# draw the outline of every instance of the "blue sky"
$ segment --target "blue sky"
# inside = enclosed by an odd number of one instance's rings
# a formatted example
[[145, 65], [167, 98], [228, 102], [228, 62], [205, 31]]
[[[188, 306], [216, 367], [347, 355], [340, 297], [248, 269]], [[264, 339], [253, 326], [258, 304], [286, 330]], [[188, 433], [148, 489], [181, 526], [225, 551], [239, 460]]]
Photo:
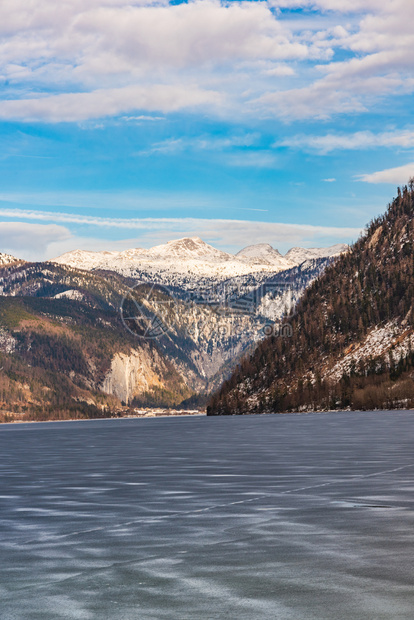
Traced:
[[121, 0], [4, 0], [0, 7], [0, 250], [31, 259], [51, 258], [71, 249], [125, 249], [129, 247], [147, 247], [186, 235], [197, 235], [219, 248], [235, 252], [247, 244], [268, 242], [283, 252], [296, 245], [311, 247], [356, 240], [366, 222], [384, 210], [397, 188], [414, 174], [414, 131], [413, 108], [414, 75], [413, 0], [267, 0], [251, 2], [190, 1], [186, 3], [143, 0], [134, 3]]

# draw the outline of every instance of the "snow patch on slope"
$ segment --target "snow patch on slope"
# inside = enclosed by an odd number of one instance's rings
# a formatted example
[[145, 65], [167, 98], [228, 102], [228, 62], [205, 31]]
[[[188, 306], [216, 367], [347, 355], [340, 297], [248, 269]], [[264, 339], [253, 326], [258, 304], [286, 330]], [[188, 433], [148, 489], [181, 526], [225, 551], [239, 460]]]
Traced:
[[65, 291], [64, 291], [55, 295], [54, 296], [55, 299], [60, 299], [64, 298], [74, 300], [80, 301], [84, 299], [84, 295], [79, 291], [74, 289], [70, 289]]
[[13, 256], [8, 254], [2, 253], [0, 253], [0, 266], [6, 265], [7, 264], [16, 262], [20, 260]]
[[[414, 349], [414, 335], [410, 329], [406, 329], [400, 325], [395, 321], [389, 321], [384, 325], [373, 328], [362, 342], [350, 345], [343, 358], [338, 361], [332, 369], [325, 373], [325, 377], [337, 382], [341, 379], [344, 373], [349, 375], [353, 367], [358, 371], [358, 364], [361, 359], [365, 362], [371, 358], [376, 359], [383, 357], [384, 363], [389, 367], [391, 363], [397, 364], [401, 356], [404, 358], [410, 350]], [[390, 360], [390, 352], [392, 357], [392, 362]]]

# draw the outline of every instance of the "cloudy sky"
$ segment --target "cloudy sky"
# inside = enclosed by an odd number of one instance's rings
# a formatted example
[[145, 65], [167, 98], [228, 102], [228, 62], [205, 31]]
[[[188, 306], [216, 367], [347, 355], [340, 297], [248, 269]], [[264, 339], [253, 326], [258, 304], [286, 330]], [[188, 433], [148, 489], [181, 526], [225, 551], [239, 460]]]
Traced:
[[58, 0], [2, 0], [0, 7], [0, 250], [31, 259], [51, 258], [69, 249], [120, 249], [149, 246], [187, 235], [197, 235], [216, 246], [233, 252], [250, 243], [269, 242], [283, 252], [295, 245], [320, 246], [356, 240], [365, 223], [385, 209], [399, 186], [414, 175], [414, 36], [414, 3], [410, 0], [287, 0], [240, 1]]

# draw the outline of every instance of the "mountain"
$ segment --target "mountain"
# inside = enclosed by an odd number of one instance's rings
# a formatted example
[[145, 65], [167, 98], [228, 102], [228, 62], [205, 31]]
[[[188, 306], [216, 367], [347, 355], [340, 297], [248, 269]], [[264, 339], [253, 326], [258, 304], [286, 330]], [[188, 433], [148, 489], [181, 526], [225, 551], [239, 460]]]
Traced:
[[346, 408], [359, 409], [414, 407], [414, 181], [400, 191], [385, 214], [370, 223], [365, 234], [345, 253], [325, 269], [324, 273], [309, 286], [301, 297], [292, 315], [286, 318], [280, 330], [260, 343], [253, 354], [244, 358], [237, 369], [210, 401], [208, 412], [213, 415], [270, 411], [275, 412], [340, 409]]
[[246, 256], [238, 258], [215, 249], [198, 238], [175, 240], [148, 250], [134, 249], [123, 252], [71, 252], [69, 261], [30, 263], [6, 255], [0, 267], [0, 365], [4, 370], [0, 411], [25, 412], [26, 417], [47, 418], [57, 414], [64, 416], [94, 416], [116, 411], [123, 406], [176, 406], [189, 399], [196, 402], [198, 393], [204, 395], [217, 388], [229, 376], [242, 356], [252, 351], [270, 329], [277, 329], [281, 320], [297, 302], [308, 285], [323, 272], [332, 259], [320, 258], [306, 261], [300, 265], [281, 270], [284, 258], [269, 246], [254, 246], [246, 250]]
[[[104, 347], [107, 370], [82, 376], [82, 382], [87, 381], [93, 391], [109, 393], [126, 404], [148, 406], [154, 405], [175, 406], [196, 392], [204, 392], [219, 385], [231, 371], [236, 360], [262, 337], [266, 318], [259, 313], [241, 312], [232, 313], [214, 304], [208, 304], [199, 299], [180, 299], [162, 288], [145, 285], [136, 286], [136, 282], [113, 272], [89, 272], [53, 263], [27, 263], [20, 261], [0, 268], [0, 311], [3, 306], [9, 309], [4, 317], [0, 314], [0, 351], [19, 363], [20, 377], [24, 376], [24, 363], [28, 364], [26, 376], [31, 377], [33, 364], [25, 350], [15, 346], [17, 335], [21, 330], [21, 324], [10, 324], [6, 318], [14, 314], [19, 317], [23, 308], [23, 316], [29, 319], [29, 323], [24, 323], [24, 332], [38, 322], [48, 340], [52, 339], [56, 325], [63, 323], [62, 338], [70, 330], [76, 330], [83, 325], [82, 352], [85, 367], [99, 367], [96, 361], [91, 361], [89, 352], [96, 349], [92, 342], [97, 329], [102, 331], [101, 337], [110, 339], [113, 347]], [[156, 338], [144, 338], [146, 326], [151, 323], [164, 325]], [[37, 364], [53, 368], [53, 355], [37, 355]], [[35, 353], [37, 338], [29, 343], [31, 355]], [[132, 312], [126, 312], [128, 302], [132, 302]], [[71, 396], [74, 391], [67, 386], [65, 392]], [[63, 349], [56, 343], [49, 348]], [[89, 394], [89, 401], [94, 403], [94, 396]], [[139, 316], [137, 308], [141, 310], [144, 316]]]
[[251, 264], [219, 250], [207, 244], [197, 237], [176, 240], [148, 249], [131, 249], [120, 252], [92, 252], [77, 250], [66, 253], [54, 259], [53, 262], [91, 271], [98, 270], [113, 271], [127, 277], [131, 277], [140, 282], [149, 282], [173, 288], [182, 291], [210, 291], [212, 287], [229, 279], [255, 273], [261, 276], [265, 273], [273, 273], [281, 269], [272, 265], [262, 264]]
[[348, 246], [340, 245], [324, 249], [304, 250], [300, 249], [290, 258], [282, 256], [278, 251], [267, 244], [249, 246], [235, 255], [220, 251], [196, 237], [175, 240], [149, 249], [131, 249], [120, 252], [110, 251], [94, 252], [79, 250], [68, 252], [54, 259], [56, 263], [90, 271], [98, 270], [113, 271], [141, 282], [149, 282], [186, 291], [210, 291], [212, 287], [235, 278], [252, 275], [256, 276], [259, 282], [274, 274], [293, 267], [310, 258], [322, 258], [333, 257]]
[[300, 264], [307, 260], [339, 256], [341, 254], [348, 251], [349, 246], [345, 244], [336, 244], [327, 248], [306, 248], [296, 247], [292, 248], [286, 253], [284, 258], [296, 265]]
[[206, 261], [218, 262], [234, 260], [233, 256], [222, 251], [216, 249], [212, 246], [206, 243], [198, 237], [193, 237], [169, 241], [167, 244], [156, 246], [145, 252], [146, 256], [161, 260], [166, 259], [177, 259], [181, 260], [198, 259]]
[[252, 265], [265, 265], [273, 267], [278, 271], [292, 267], [298, 263], [291, 261], [282, 256], [278, 250], [273, 248], [270, 244], [262, 243], [264, 244], [257, 244], [248, 246], [237, 253], [236, 257]]
[[[91, 252], [74, 251], [55, 259], [54, 263], [82, 268], [101, 275], [117, 273], [139, 284], [146, 282], [164, 287], [164, 293], [173, 297], [175, 311], [169, 316], [169, 330], [157, 343], [183, 375], [191, 389], [205, 392], [218, 386], [231, 372], [240, 357], [259, 342], [273, 323], [279, 321], [298, 300], [307, 286], [322, 273], [331, 260], [332, 249], [320, 249], [321, 258], [305, 261], [301, 267], [286, 259], [268, 244], [260, 244], [246, 248], [236, 256], [217, 250], [197, 237], [175, 240], [148, 250], [134, 249], [121, 252]], [[156, 315], [159, 308], [151, 308]], [[186, 361], [178, 361], [184, 356]]]

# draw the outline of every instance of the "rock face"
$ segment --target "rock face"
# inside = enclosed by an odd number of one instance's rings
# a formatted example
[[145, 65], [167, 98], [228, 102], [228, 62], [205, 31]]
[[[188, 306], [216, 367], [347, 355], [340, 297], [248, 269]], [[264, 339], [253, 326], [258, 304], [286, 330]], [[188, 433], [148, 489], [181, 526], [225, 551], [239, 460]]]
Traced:
[[102, 391], [117, 397], [124, 403], [129, 404], [135, 396], [141, 395], [155, 387], [162, 388], [159, 375], [155, 372], [154, 365], [154, 359], [149, 356], [145, 349], [138, 350], [132, 349], [130, 354], [118, 353], [114, 356], [111, 363], [111, 367], [104, 380], [101, 387]]
[[16, 347], [16, 339], [12, 336], [5, 330], [2, 328], [0, 328], [0, 351], [5, 353], [10, 354], [14, 352]]

